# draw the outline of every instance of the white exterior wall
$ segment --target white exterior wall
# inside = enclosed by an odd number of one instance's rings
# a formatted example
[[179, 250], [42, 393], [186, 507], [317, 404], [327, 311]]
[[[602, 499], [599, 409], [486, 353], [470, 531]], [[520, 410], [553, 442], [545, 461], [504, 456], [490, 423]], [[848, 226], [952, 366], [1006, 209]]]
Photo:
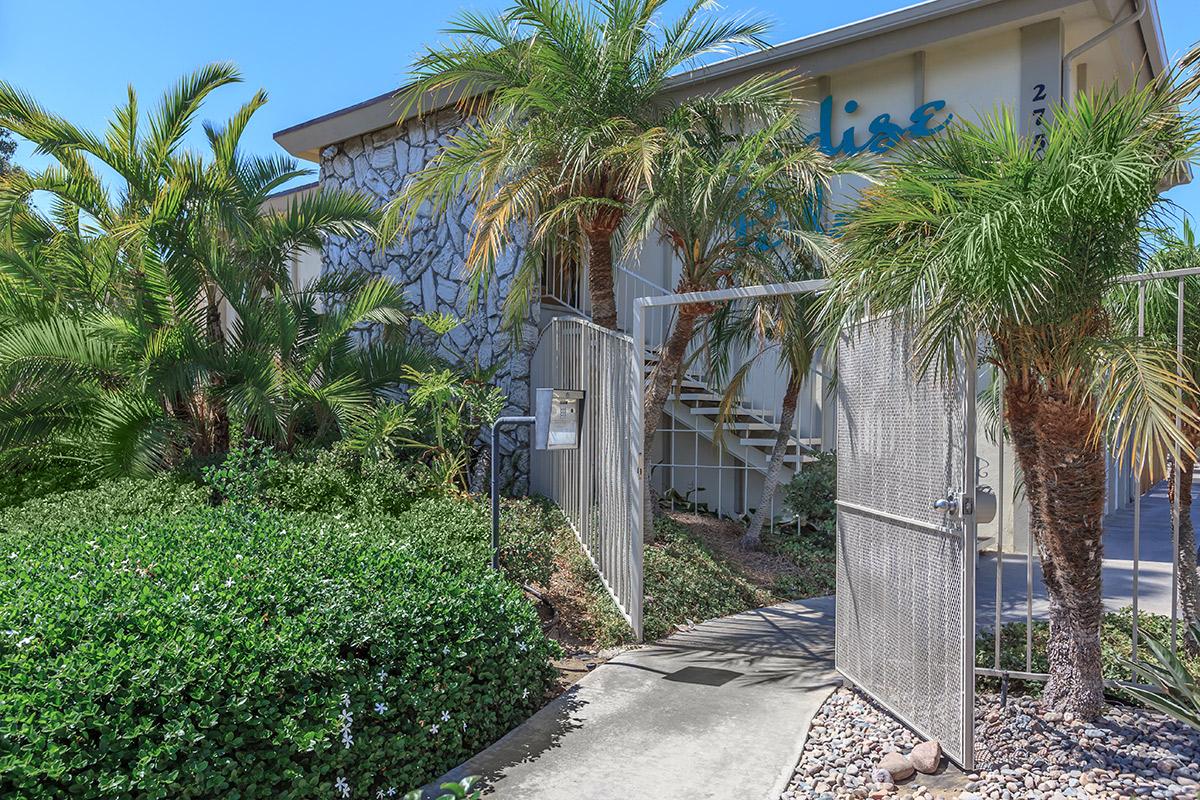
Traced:
[[[941, 100], [947, 103], [934, 120], [940, 123], [950, 113], [955, 119], [976, 120], [1004, 106], [1017, 114], [1026, 133], [1032, 132], [1037, 116], [1047, 114], [1058, 94], [1062, 55], [1110, 25], [1090, 3], [1001, 29], [975, 33], [815, 77], [805, 99], [812, 101], [807, 121], [810, 131], [819, 129], [819, 100], [833, 95], [833, 138], [836, 143], [847, 128], [856, 127], [856, 144], [869, 140], [868, 125], [879, 114], [886, 113], [902, 126], [922, 103]], [[1004, 518], [979, 527], [983, 549], [995, 549], [1001, 524], [1005, 552], [1023, 552], [1028, 545], [1028, 507], [1017, 492], [1017, 473], [1011, 447], [1001, 454], [981, 416], [978, 446], [984, 485], [1004, 486], [1006, 496]], [[1131, 43], [1116, 37], [1081, 55], [1072, 70], [1072, 83], [1080, 77], [1089, 90], [1115, 81], [1124, 89], [1136, 81], [1142, 57], [1131, 58]], [[701, 498], [713, 503], [719, 494], [723, 506], [735, 506], [756, 503], [759, 475], [752, 473], [745, 491], [722, 480], [720, 492], [715, 489], [717, 470], [679, 468], [676, 487], [681, 493], [694, 484], [707, 488]], [[663, 434], [654, 462], [718, 464], [722, 459], [712, 444], [687, 433], [675, 435], [674, 459], [668, 437]], [[625, 266], [671, 290], [680, 271], [666, 244], [653, 242], [644, 246], [639, 259]], [[1131, 501], [1129, 473], [1112, 462], [1108, 482], [1108, 510], [1115, 510]], [[762, 395], [781, 398], [786, 377], [781, 370], [766, 369], [754, 385], [754, 405], [776, 408], [761, 401]], [[851, 203], [864, 181], [852, 178], [835, 187], [829, 206], [837, 207]], [[847, 113], [845, 103], [857, 100], [858, 108]], [[667, 471], [661, 467], [654, 472], [661, 481]], [[1047, 85], [1044, 99], [1036, 84]]]

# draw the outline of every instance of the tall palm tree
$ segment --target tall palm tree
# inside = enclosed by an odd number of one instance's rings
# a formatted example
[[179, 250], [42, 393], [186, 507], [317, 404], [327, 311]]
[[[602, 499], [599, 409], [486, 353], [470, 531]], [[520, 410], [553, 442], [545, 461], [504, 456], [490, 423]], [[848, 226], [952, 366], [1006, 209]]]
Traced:
[[[792, 262], [814, 263], [830, 252], [827, 239], [806, 223], [834, 175], [860, 168], [859, 161], [833, 161], [807, 142], [799, 122], [795, 79], [768, 75], [762, 85], [774, 89], [772, 119], [758, 127], [724, 114], [718, 104], [676, 110], [664, 124], [665, 142], [656, 168], [657, 178], [631, 205], [626, 236], [631, 248], [657, 232], [669, 243], [681, 269], [674, 291], [684, 293], [780, 281], [788, 274]], [[644, 452], [651, 452], [672, 384], [680, 378], [691, 342], [703, 320], [718, 309], [711, 303], [678, 305], [647, 385], [644, 403]], [[796, 304], [778, 304], [781, 317], [776, 323], [785, 327], [802, 324], [790, 316]], [[646, 481], [646, 509], [654, 508]], [[653, 531], [647, 514], [647, 537]]]
[[[424, 97], [437, 96], [454, 101], [466, 120], [464, 127], [388, 207], [382, 238], [386, 241], [405, 228], [428, 203], [437, 211], [466, 196], [476, 209], [465, 269], [477, 288], [487, 284], [497, 257], [520, 235], [528, 237], [522, 263], [504, 302], [509, 323], [524, 319], [537, 296], [543, 257], [554, 247], [586, 243], [588, 284], [594, 321], [611, 329], [618, 325], [613, 283], [613, 240], [633, 198], [656, 180], [655, 167], [663, 136], [660, 125], [663, 110], [694, 102], [688, 98], [664, 99], [671, 74], [707, 56], [763, 46], [767, 23], [753, 18], [722, 19], [711, 16], [705, 0], [694, 0], [675, 21], [660, 19], [667, 0], [520, 0], [496, 15], [464, 13], [450, 25], [451, 44], [427, 50], [412, 66], [416, 80], [402, 98], [403, 113], [424, 110]], [[723, 102], [750, 114], [771, 89], [754, 80], [735, 92], [722, 93]]]
[[[270, 397], [308, 398], [306, 407], [327, 418], [362, 405], [369, 392], [333, 355], [345, 353], [355, 324], [402, 324], [407, 306], [398, 288], [381, 283], [345, 286], [336, 311], [317, 317], [310, 292], [292, 285], [286, 266], [301, 248], [319, 246], [325, 236], [371, 232], [378, 216], [367, 198], [343, 193], [314, 193], [269, 216], [259, 213], [267, 194], [304, 171], [288, 158], [246, 157], [237, 148], [243, 130], [267, 97], [260, 91], [223, 126], [206, 125], [208, 157], [186, 149], [185, 142], [205, 99], [216, 89], [240, 80], [232, 65], [212, 64], [184, 78], [143, 118], [132, 87], [103, 135], [89, 132], [42, 108], [31, 96], [0, 82], [0, 124], [33, 143], [54, 162], [39, 172], [14, 172], [0, 183], [0, 393], [0, 446], [9, 448], [59, 441], [93, 454], [107, 472], [147, 472], [188, 452], [201, 456], [225, 450], [234, 413], [256, 432], [288, 434], [277, 405], [269, 414]], [[287, 369], [300, 349], [306, 350], [303, 368]], [[101, 171], [116, 175], [116, 190], [107, 190]], [[221, 319], [223, 303], [237, 314], [235, 323]], [[30, 204], [34, 192], [50, 200]]]
[[[1139, 269], [1141, 233], [1160, 208], [1159, 185], [1176, 164], [1194, 159], [1200, 146], [1196, 117], [1181, 111], [1181, 94], [1166, 78], [1135, 92], [1102, 91], [1057, 109], [1040, 157], [1009, 111], [999, 111], [975, 124], [960, 121], [942, 136], [905, 147], [878, 187], [867, 190], [844, 224], [844, 259], [832, 268], [829, 314], [840, 325], [852, 325], [868, 313], [900, 312], [914, 327], [920, 369], [954, 372], [957, 352], [986, 336], [980, 357], [1004, 376], [1004, 417], [1022, 474], [1050, 604], [1047, 701], [1088, 719], [1103, 707], [1100, 647], [1102, 533], [1105, 475], [1105, 442], [1143, 462], [1164, 451], [1188, 452], [1190, 445], [1175, 428], [1176, 391], [1194, 391], [1171, 350], [1127, 337], [1105, 312], [1105, 298], [1119, 277]], [[1195, 413], [1183, 407], [1184, 426], [1196, 425]]]

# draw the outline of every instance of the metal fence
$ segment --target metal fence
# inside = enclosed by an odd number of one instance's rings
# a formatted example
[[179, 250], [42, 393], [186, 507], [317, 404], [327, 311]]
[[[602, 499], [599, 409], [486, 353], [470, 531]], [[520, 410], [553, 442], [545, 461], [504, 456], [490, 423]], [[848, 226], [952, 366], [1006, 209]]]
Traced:
[[[1181, 562], [1186, 555], [1181, 548], [1181, 493], [1169, 497], [1166, 488], [1167, 465], [1132, 463], [1127, 453], [1109, 453], [1102, 581], [1106, 612], [1127, 609], [1130, 627], [1129, 656], [1138, 661], [1142, 624], [1147, 613], [1169, 617], [1171, 648], [1177, 651], [1180, 635]], [[1027, 534], [1006, 543], [1004, 535], [997, 536], [997, 551], [983, 556], [979, 568], [977, 629], [990, 646], [981, 653], [977, 674], [1001, 679], [1046, 680], [1050, 675], [1036, 667], [1035, 627], [1048, 621], [1048, 603], [1034, 538]], [[1122, 282], [1136, 290], [1137, 337], [1146, 336], [1147, 287], [1160, 280], [1174, 284], [1174, 344], [1180, 363], [1192, 362], [1200, 353], [1185, 351], [1185, 321], [1200, 308], [1200, 298], [1187, 296], [1187, 279], [1200, 273], [1198, 268], [1127, 276]], [[1004, 484], [1015, 472], [1004, 460], [1012, 457], [1010, 449], [992, 442], [997, 456], [997, 529], [1007, 524], [1016, 528], [1028, 511], [1018, 494]], [[1008, 623], [1021, 623], [1024, 633], [1019, 662], [1015, 665], [1005, 653], [1002, 630]], [[1109, 679], [1110, 687], [1134, 682], [1126, 679]], [[1195, 570], [1194, 561], [1188, 557], [1185, 568]], [[997, 416], [1003, 418], [1002, 391]], [[1001, 377], [988, 374], [982, 379], [1000, 381]]]
[[642, 637], [642, 567], [641, 486], [635, 471], [641, 440], [630, 435], [641, 406], [641, 379], [629, 371], [635, 352], [630, 338], [577, 317], [554, 318], [542, 334], [532, 363], [532, 385], [586, 391], [580, 446], [574, 450], [531, 450], [531, 483], [533, 491], [554, 501], [562, 509], [589, 558], [638, 639]]
[[[755, 346], [735, 346], [728, 348], [728, 373], [736, 371], [742, 364], [751, 363], [737, 403], [737, 413], [722, 430], [718, 405], [725, 385], [707, 369], [706, 338], [700, 334], [690, 348], [689, 365], [668, 406], [649, 468], [657, 490], [672, 510], [694, 509], [712, 512], [722, 517], [747, 518], [760, 502], [760, 488], [777, 428], [788, 375], [775, 352], [760, 353]], [[792, 426], [796, 447], [785, 466], [782, 486], [802, 467], [799, 449], [811, 454], [831, 447], [834, 427], [833, 403], [829, 371], [818, 357], [804, 382]], [[543, 301], [587, 316], [591, 309], [585, 270], [578, 267], [579, 262], [556, 251], [547, 257], [542, 286]], [[638, 299], [671, 296], [672, 292], [641, 274], [616, 265], [612, 273], [619, 330], [632, 332], [635, 304]], [[644, 322], [644, 344], [648, 362], [667, 336], [675, 319], [673, 306], [660, 306], [647, 313]], [[769, 499], [769, 527], [787, 516], [779, 492]]]

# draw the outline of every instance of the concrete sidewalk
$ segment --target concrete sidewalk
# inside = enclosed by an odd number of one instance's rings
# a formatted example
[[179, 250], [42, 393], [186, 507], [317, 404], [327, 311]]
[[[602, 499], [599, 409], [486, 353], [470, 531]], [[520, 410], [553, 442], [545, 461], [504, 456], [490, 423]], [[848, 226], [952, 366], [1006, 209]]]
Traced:
[[813, 716], [838, 681], [833, 665], [833, 597], [771, 606], [709, 622], [646, 647], [629, 651], [601, 666], [500, 741], [434, 783], [482, 774], [499, 800], [775, 800], [789, 779]]
[[[1141, 520], [1136, 567], [1140, 611], [1166, 615], [1171, 614], [1173, 545], [1172, 511], [1165, 480], [1150, 489], [1141, 499]], [[1135, 569], [1133, 537], [1134, 508], [1129, 506], [1104, 516], [1102, 587], [1106, 610], [1113, 611], [1131, 604]], [[1001, 622], [1024, 621], [1029, 597], [1025, 554], [1005, 553], [999, 570]], [[977, 564], [976, 581], [977, 629], [994, 628], [995, 620], [997, 572], [996, 553], [981, 554]], [[1034, 550], [1031, 573], [1033, 615], [1035, 619], [1047, 619], [1049, 606], [1038, 554]], [[1192, 522], [1200, 528], [1200, 502], [1192, 506]]]

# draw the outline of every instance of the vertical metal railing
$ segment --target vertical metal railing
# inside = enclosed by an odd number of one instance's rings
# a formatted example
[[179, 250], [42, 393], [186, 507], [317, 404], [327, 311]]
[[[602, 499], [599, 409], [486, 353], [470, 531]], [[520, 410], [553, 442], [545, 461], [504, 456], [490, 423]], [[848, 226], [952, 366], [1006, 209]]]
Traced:
[[[1129, 594], [1105, 593], [1106, 611], [1128, 606], [1130, 613], [1130, 655], [1135, 662], [1138, 658], [1144, 615], [1154, 613], [1169, 617], [1171, 652], [1177, 652], [1179, 637], [1181, 580], [1180, 535], [1181, 518], [1180, 465], [1177, 458], [1168, 466], [1177, 487], [1164, 508], [1162, 482], [1169, 478], [1161, 464], [1147, 463], [1140, 453], [1109, 453], [1109, 469], [1116, 472], [1107, 481], [1107, 491], [1130, 492], [1132, 509], [1128, 509], [1122, 497], [1107, 506], [1111, 509], [1105, 520], [1106, 540], [1122, 534], [1118, 525], [1129, 525]], [[1001, 488], [997, 493], [997, 547], [995, 568], [994, 607], [990, 620], [992, 653], [985, 660], [991, 667], [977, 669], [979, 675], [1027, 680], [1046, 680], [1050, 675], [1034, 668], [1034, 627], [1046, 621], [1042, 609], [1044, 588], [1040, 582], [1040, 565], [1032, 532], [1027, 533], [1023, 554], [1014, 546], [1011, 554], [1023, 559], [1025, 576], [1023, 612], [1016, 618], [1004, 614], [1004, 604], [1005, 519], [1016, 529], [1017, 514], [1010, 507], [1012, 491]], [[1200, 274], [1200, 268], [1126, 276], [1121, 282], [1136, 285], [1136, 335], [1140, 339], [1147, 335], [1147, 285], [1154, 281], [1174, 281], [1174, 356], [1182, 368], [1198, 355], [1185, 350], [1186, 278]], [[1150, 535], [1158, 538], [1160, 558], [1163, 538], [1170, 537], [1170, 575], [1167, 598], [1161, 594], [1163, 562], [1144, 559], [1148, 502], [1151, 518], [1160, 520], [1157, 530], [1151, 526]], [[1018, 667], [1002, 662], [1002, 625], [1013, 622], [1023, 623], [1025, 630], [1024, 663]], [[1174, 423], [1179, 430], [1182, 425], [1183, 389], [1177, 386]], [[998, 451], [1004, 459], [1004, 410], [1002, 398], [999, 407], [1001, 439]], [[1112, 678], [1108, 683], [1116, 686], [1128, 681]], [[1154, 570], [1146, 581], [1143, 574], [1146, 569]], [[1116, 515], [1131, 514], [1124, 522]], [[1162, 522], [1169, 518], [1169, 532]]]
[[532, 386], [585, 390], [584, 419], [578, 450], [531, 451], [531, 484], [533, 491], [554, 501], [563, 511], [600, 578], [638, 639], [642, 637], [642, 552], [640, 483], [635, 478], [635, 467], [640, 447], [631, 441], [630, 431], [634, 424], [635, 408], [640, 408], [640, 374], [635, 384], [628, 368], [634, 353], [630, 338], [577, 317], [555, 318], [542, 334], [534, 356], [531, 377]]

